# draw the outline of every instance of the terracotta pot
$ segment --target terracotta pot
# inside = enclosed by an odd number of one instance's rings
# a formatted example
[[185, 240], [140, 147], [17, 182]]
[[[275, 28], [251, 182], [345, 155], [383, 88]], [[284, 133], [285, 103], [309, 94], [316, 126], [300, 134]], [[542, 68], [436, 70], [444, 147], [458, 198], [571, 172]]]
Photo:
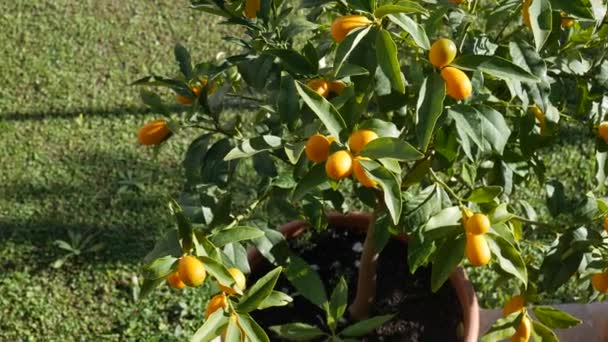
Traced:
[[[478, 301], [474, 289], [465, 272], [460, 266], [449, 277], [450, 283], [454, 288], [462, 310], [463, 316], [464, 331], [463, 342], [476, 342], [479, 338], [479, 332], [480, 322]], [[329, 226], [334, 229], [349, 229], [361, 234], [365, 233], [369, 226], [371, 221], [371, 215], [367, 213], [357, 212], [344, 215], [339, 213], [329, 213], [327, 216]], [[296, 220], [283, 225], [279, 229], [286, 239], [296, 238], [307, 230], [310, 226], [306, 221]], [[251, 249], [248, 254], [250, 265], [253, 269], [262, 261], [263, 257], [256, 249]], [[409, 239], [406, 236], [396, 238], [405, 242]]]

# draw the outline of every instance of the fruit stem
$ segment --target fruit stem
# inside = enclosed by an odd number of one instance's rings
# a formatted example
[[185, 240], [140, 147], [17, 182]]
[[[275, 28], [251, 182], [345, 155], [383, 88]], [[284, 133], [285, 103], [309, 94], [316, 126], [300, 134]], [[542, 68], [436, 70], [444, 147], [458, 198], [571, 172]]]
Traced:
[[378, 258], [379, 254], [374, 245], [374, 230], [376, 213], [375, 211], [371, 218], [369, 226], [367, 230], [360, 261], [355, 300], [349, 307], [349, 312], [352, 318], [356, 320], [361, 320], [369, 318], [371, 306], [375, 299], [377, 275], [376, 271]]

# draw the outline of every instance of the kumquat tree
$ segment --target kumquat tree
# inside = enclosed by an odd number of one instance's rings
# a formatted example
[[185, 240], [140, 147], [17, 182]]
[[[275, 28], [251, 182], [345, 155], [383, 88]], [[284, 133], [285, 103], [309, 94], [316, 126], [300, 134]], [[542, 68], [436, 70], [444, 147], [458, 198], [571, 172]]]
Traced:
[[[223, 38], [240, 49], [238, 54], [197, 62], [180, 43], [174, 49], [180, 76], [172, 78], [155, 74], [135, 81], [147, 106], [162, 117], [140, 128], [138, 142], [162, 150], [163, 143], [175, 134], [193, 137], [183, 159], [185, 179], [182, 197], [169, 205], [176, 224], [144, 259], [144, 293], [166, 284], [176, 289], [206, 285], [215, 292], [201, 316], [202, 326], [192, 335], [192, 341], [402, 341], [368, 336], [397, 318], [397, 312], [381, 312], [373, 308], [381, 287], [381, 254], [393, 240], [407, 250], [402, 273], [430, 268], [429, 291], [438, 292], [462, 265], [473, 275], [483, 267], [495, 274], [499, 286], [514, 289], [504, 307], [504, 316], [480, 334], [482, 340], [557, 341], [555, 330], [579, 325], [580, 319], [550, 306], [532, 305], [541, 294], [553, 292], [571, 280], [600, 296], [608, 291], [608, 202], [605, 198], [608, 166], [608, 36], [604, 0], [340, 0], [233, 0], [196, 0], [190, 6], [202, 16], [221, 16], [223, 25], [239, 26], [240, 35]], [[301, 248], [263, 221], [249, 219], [263, 211], [267, 217], [300, 218], [311, 228], [309, 239], [324, 232], [336, 217], [348, 218], [351, 212], [366, 218], [356, 275], [336, 274], [335, 279], [326, 279], [300, 255]], [[566, 127], [577, 127], [595, 142], [595, 150], [586, 157], [595, 162], [595, 188], [583, 189], [576, 201], [566, 197], [561, 181], [547, 178], [544, 156]], [[280, 325], [260, 319], [266, 310], [293, 306], [300, 297], [324, 313], [307, 321], [283, 315]], [[531, 204], [520, 195], [534, 181], [547, 191], [534, 195], [546, 204], [551, 220], [539, 221]], [[477, 333], [459, 332], [457, 338], [477, 341]], [[170, 115], [166, 105], [181, 106], [180, 115]], [[269, 264], [264, 269], [254, 265], [255, 254]], [[284, 278], [291, 286], [277, 286]], [[572, 210], [563, 211], [567, 200]]]

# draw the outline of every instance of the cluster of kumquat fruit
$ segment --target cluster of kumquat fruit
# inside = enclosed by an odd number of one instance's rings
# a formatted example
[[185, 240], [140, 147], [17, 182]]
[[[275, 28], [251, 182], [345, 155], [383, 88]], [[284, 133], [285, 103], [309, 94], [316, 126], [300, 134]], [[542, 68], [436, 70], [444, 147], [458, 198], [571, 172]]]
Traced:
[[488, 264], [491, 259], [491, 253], [485, 235], [490, 229], [490, 220], [484, 213], [473, 213], [467, 208], [463, 208], [463, 214], [462, 221], [466, 234], [465, 256], [466, 256], [472, 266], [483, 266]]
[[374, 131], [367, 129], [361, 129], [352, 133], [348, 140], [348, 146], [349, 150], [339, 150], [330, 154], [331, 143], [337, 142], [335, 138], [322, 135], [317, 133], [308, 138], [305, 148], [305, 153], [308, 159], [315, 163], [325, 162], [325, 169], [327, 177], [334, 180], [340, 180], [350, 176], [352, 174], [364, 187], [375, 187], [378, 183], [370, 177], [360, 163], [361, 160], [369, 159], [358, 155], [368, 143], [378, 138], [378, 136]]
[[429, 62], [436, 67], [441, 69], [441, 75], [445, 82], [446, 86], [446, 93], [455, 100], [463, 100], [468, 98], [472, 93], [472, 85], [470, 80], [464, 72], [454, 67], [449, 66], [455, 58], [458, 51], [454, 42], [446, 38], [441, 38], [432, 44], [429, 54]]
[[[526, 310], [522, 318], [521, 322], [517, 328], [515, 334], [512, 335], [510, 339], [511, 342], [528, 342], [530, 338], [532, 330], [532, 325]], [[525, 309], [526, 302], [525, 298], [521, 295], [516, 295], [507, 301], [503, 309], [503, 316], [508, 316], [514, 313], [524, 311]]]

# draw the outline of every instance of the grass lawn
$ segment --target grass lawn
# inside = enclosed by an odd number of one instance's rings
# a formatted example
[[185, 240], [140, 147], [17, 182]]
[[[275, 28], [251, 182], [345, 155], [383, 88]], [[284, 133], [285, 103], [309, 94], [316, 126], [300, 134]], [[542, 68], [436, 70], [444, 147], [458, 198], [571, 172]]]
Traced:
[[[137, 89], [127, 86], [129, 82], [150, 73], [171, 75], [177, 72], [172, 53], [173, 44], [179, 41], [189, 47], [195, 61], [209, 60], [222, 51], [229, 53], [235, 49], [220, 42], [228, 29], [206, 14], [189, 10], [187, 0], [120, 1], [108, 0], [97, 1], [53, 0], [35, 1], [0, 1], [0, 76], [0, 261], [0, 340], [88, 340], [99, 337], [115, 340], [160, 340], [183, 339], [201, 324], [207, 291], [184, 290], [179, 296], [164, 286], [147, 299], [137, 302], [137, 278], [141, 259], [151, 248], [156, 238], [172, 224], [166, 204], [169, 198], [179, 193], [182, 177], [181, 158], [189, 138], [180, 136], [171, 139], [155, 160], [150, 150], [136, 144], [136, 130], [145, 122], [155, 117], [142, 106]], [[590, 145], [579, 145], [576, 131], [574, 137], [567, 135], [562, 145], [546, 154], [550, 176], [569, 181], [566, 189], [578, 195], [592, 187], [581, 180], [591, 180], [593, 171]], [[69, 231], [93, 236], [93, 241], [105, 244], [101, 251], [72, 258], [60, 269], [51, 268], [52, 263], [66, 253], [53, 243], [58, 239], [67, 240]], [[492, 306], [502, 302], [502, 295], [478, 280], [482, 303]], [[576, 293], [561, 291], [550, 300], [577, 300]], [[532, 187], [529, 191], [539, 198], [540, 189]]]

